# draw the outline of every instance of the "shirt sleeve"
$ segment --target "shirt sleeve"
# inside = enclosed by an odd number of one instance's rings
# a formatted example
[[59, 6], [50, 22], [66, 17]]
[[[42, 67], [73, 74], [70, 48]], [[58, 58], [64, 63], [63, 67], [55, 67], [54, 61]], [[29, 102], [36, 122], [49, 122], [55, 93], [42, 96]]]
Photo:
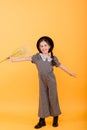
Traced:
[[59, 67], [61, 63], [60, 62], [56, 56], [54, 56], [54, 60], [56, 64], [56, 65], [54, 66]]
[[36, 64], [35, 63], [37, 62], [38, 58], [38, 53], [32, 56], [32, 63]]

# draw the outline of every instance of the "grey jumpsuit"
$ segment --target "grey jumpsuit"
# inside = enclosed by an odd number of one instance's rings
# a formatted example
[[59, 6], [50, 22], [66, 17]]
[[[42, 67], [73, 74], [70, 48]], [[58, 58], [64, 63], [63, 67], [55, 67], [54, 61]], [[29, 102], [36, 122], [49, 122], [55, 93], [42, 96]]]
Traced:
[[[51, 60], [50, 62], [47, 60], [43, 61], [40, 55], [40, 53], [38, 53], [32, 56], [32, 63], [35, 63], [38, 70], [39, 80], [39, 106], [38, 115], [40, 118], [44, 118], [50, 116], [59, 116], [57, 115], [61, 114], [60, 108], [59, 105], [58, 98], [57, 89], [55, 76], [53, 72], [53, 67], [51, 63]], [[60, 63], [57, 58], [57, 57], [54, 56], [54, 59], [56, 63], [56, 67], [57, 67], [61, 64]]]

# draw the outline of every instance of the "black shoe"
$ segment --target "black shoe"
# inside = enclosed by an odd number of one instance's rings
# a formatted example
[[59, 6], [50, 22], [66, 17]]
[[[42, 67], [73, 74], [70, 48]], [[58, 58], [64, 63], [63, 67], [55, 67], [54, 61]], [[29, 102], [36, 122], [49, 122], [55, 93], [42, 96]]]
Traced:
[[41, 118], [40, 118], [39, 122], [34, 128], [38, 129], [44, 126], [46, 126], [45, 120]]
[[53, 127], [57, 127], [58, 125], [58, 116], [57, 116], [53, 118]]

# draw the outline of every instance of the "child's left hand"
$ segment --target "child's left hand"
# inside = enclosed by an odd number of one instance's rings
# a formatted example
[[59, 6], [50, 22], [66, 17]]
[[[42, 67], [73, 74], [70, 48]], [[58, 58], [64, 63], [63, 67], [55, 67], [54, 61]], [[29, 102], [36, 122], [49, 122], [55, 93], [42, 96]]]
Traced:
[[70, 77], [71, 76], [75, 78], [77, 78], [77, 75], [74, 73], [70, 73]]

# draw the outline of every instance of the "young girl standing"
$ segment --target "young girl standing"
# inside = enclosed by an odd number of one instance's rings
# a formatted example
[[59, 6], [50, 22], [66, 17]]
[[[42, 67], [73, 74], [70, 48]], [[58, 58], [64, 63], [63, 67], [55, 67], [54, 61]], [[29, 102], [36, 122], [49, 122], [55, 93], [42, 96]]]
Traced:
[[36, 64], [37, 70], [38, 68], [39, 84], [39, 107], [38, 111], [39, 121], [35, 126], [36, 129], [40, 128], [44, 126], [46, 126], [45, 118], [49, 116], [53, 116], [53, 126], [56, 127], [58, 126], [58, 118], [59, 114], [61, 114], [58, 98], [57, 88], [55, 76], [53, 72], [53, 67], [55, 66], [60, 68], [66, 72], [71, 76], [76, 77], [76, 75], [69, 70], [64, 65], [60, 63], [57, 57], [53, 55], [54, 42], [53, 41], [50, 37], [46, 36], [43, 36], [38, 40], [36, 45], [39, 52], [39, 53], [36, 54], [30, 57], [26, 57], [20, 58], [15, 59], [11, 57], [9, 57], [9, 60], [13, 62], [27, 61], [31, 61], [32, 63]]

